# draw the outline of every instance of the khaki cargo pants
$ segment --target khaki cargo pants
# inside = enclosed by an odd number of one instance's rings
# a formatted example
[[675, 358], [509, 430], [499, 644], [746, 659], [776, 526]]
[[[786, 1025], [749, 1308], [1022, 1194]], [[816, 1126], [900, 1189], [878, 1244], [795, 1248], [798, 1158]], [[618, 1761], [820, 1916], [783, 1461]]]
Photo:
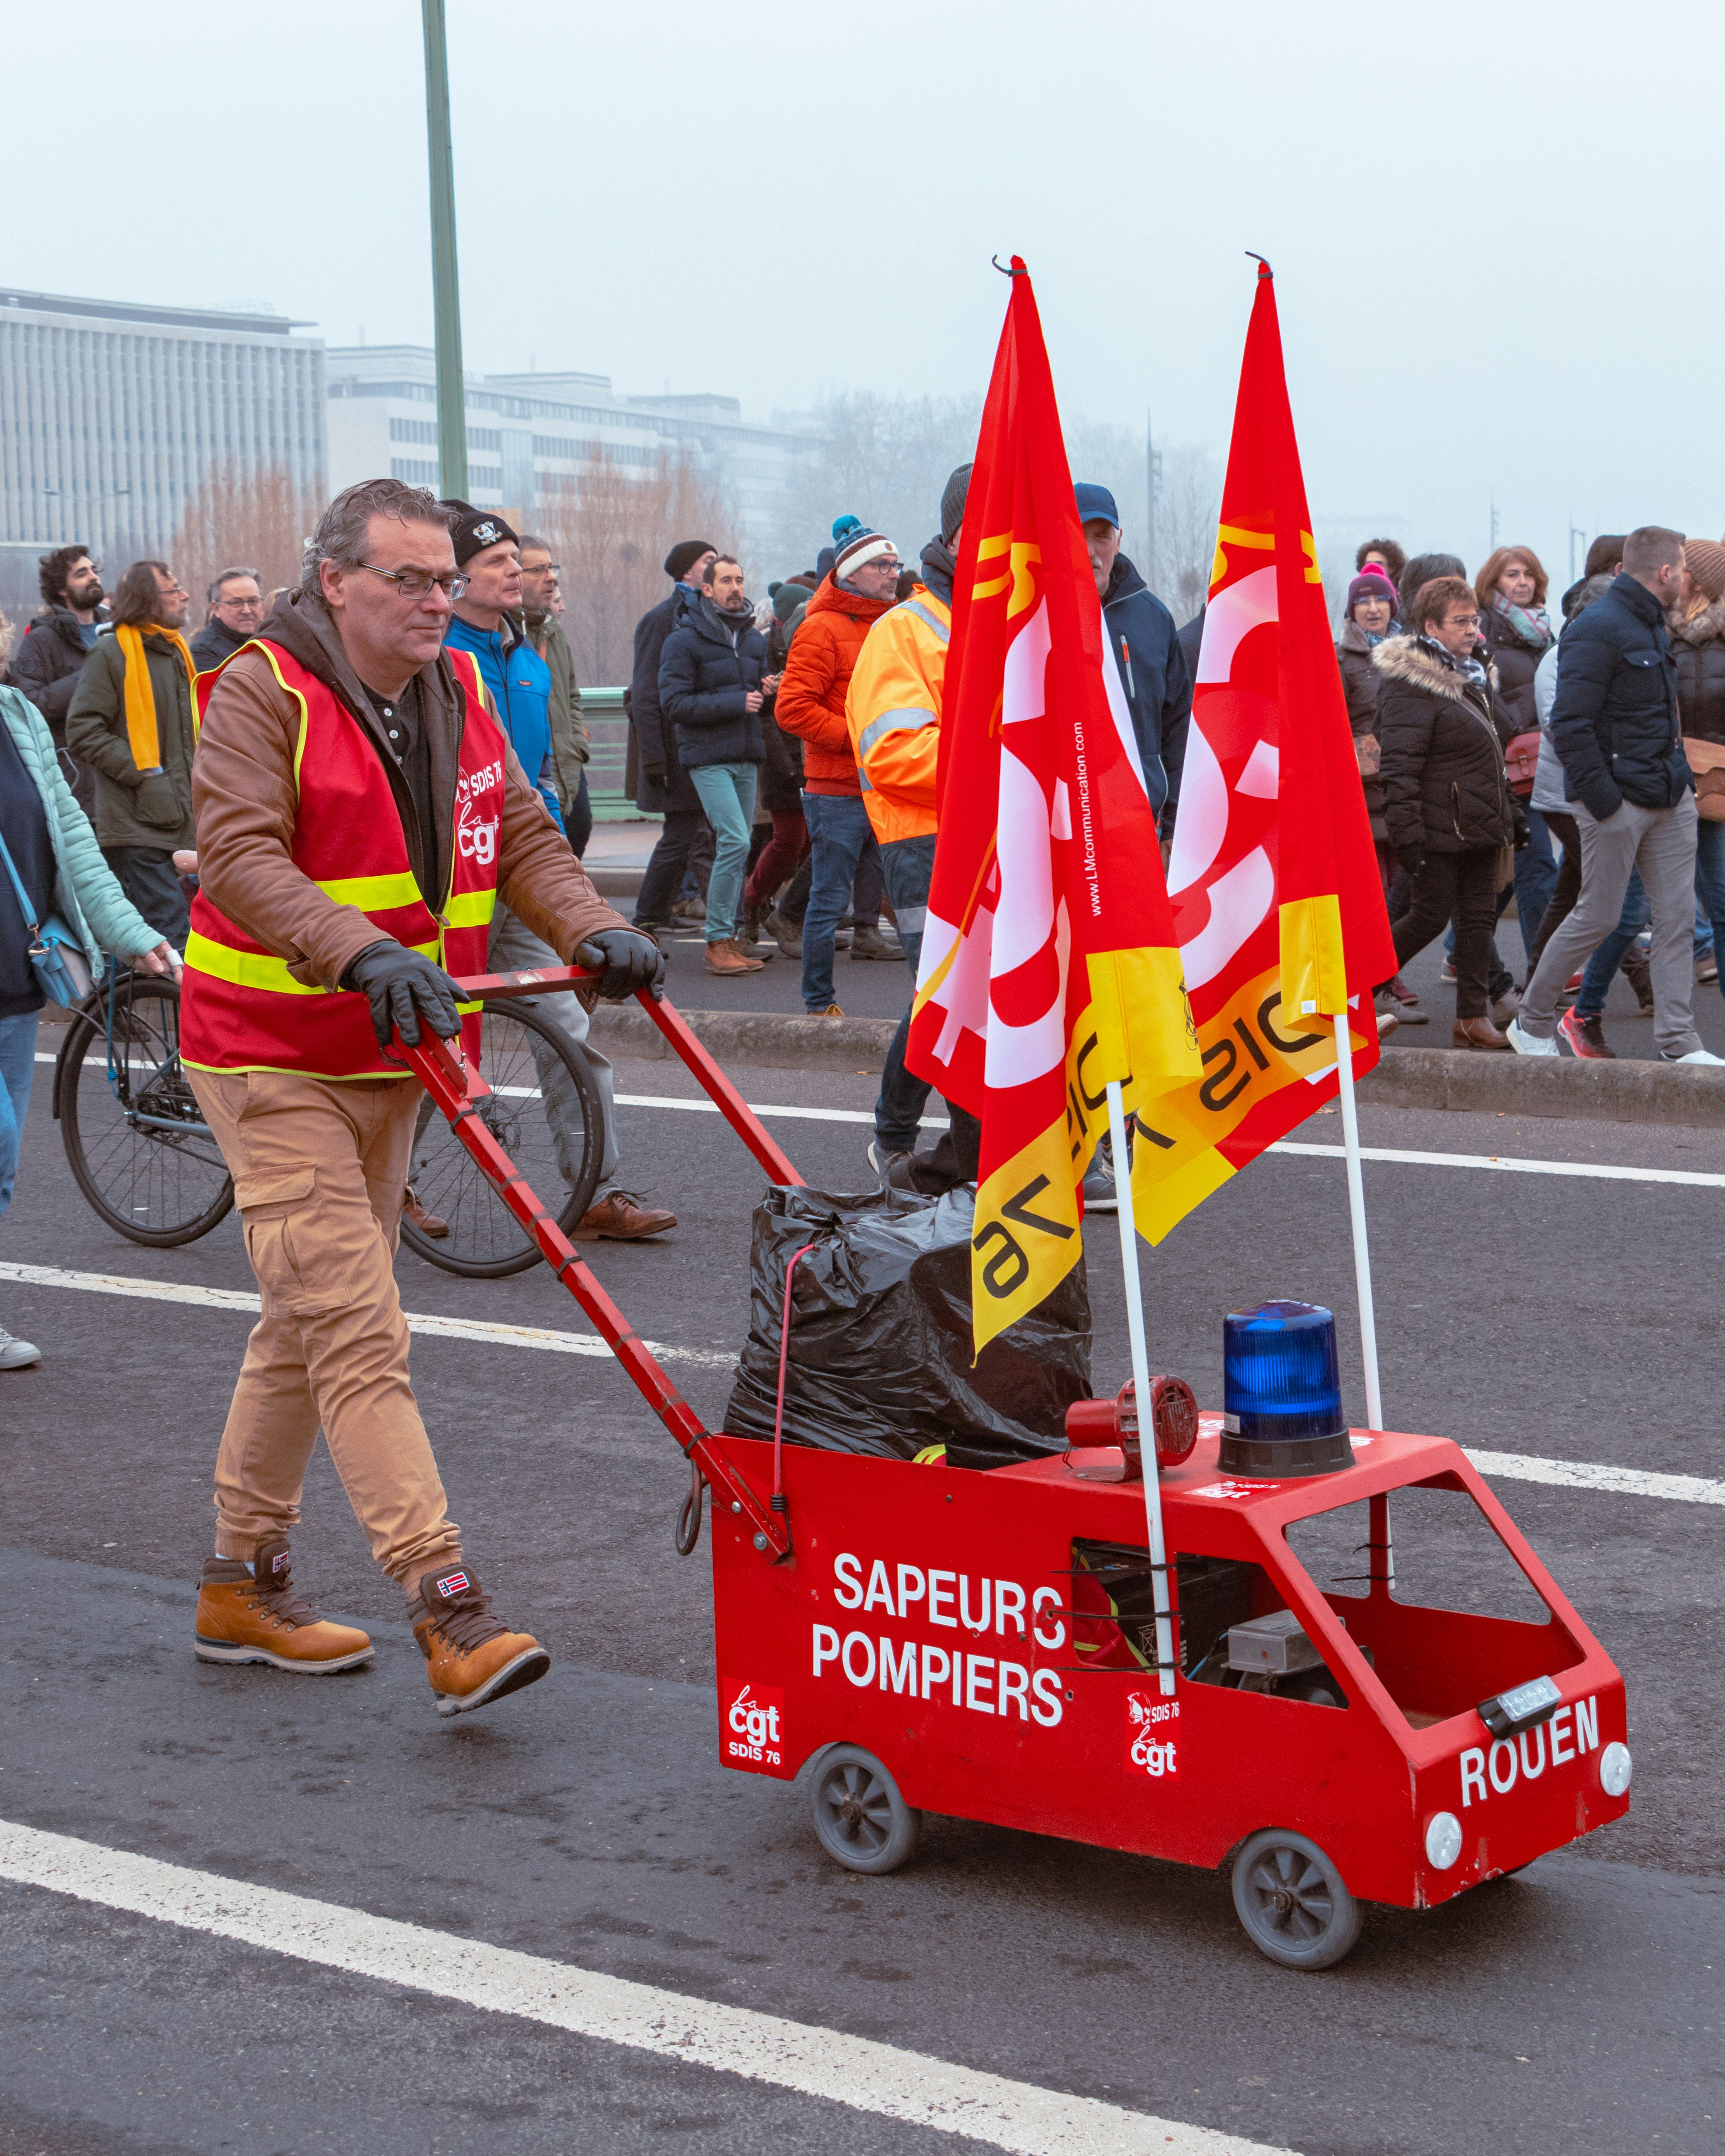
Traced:
[[460, 1557], [459, 1529], [447, 1518], [445, 1496], [408, 1375], [409, 1336], [392, 1268], [421, 1087], [415, 1080], [329, 1082], [292, 1074], [187, 1072], [234, 1177], [248, 1255], [259, 1287], [263, 1315], [250, 1335], [221, 1443], [215, 1478], [218, 1555], [249, 1558], [259, 1537], [290, 1531], [299, 1520], [303, 1479], [321, 1426], [348, 1497], [381, 1567], [411, 1594], [420, 1575]]

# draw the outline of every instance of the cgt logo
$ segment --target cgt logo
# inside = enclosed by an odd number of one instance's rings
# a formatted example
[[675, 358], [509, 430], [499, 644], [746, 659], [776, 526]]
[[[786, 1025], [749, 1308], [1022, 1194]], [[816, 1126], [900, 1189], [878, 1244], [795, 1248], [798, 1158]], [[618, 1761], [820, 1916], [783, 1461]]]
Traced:
[[1177, 1750], [1173, 1727], [1179, 1715], [1179, 1702], [1143, 1691], [1133, 1691], [1127, 1697], [1127, 1765], [1129, 1771], [1157, 1779], [1173, 1778], [1178, 1774]]
[[732, 1763], [778, 1766], [782, 1763], [783, 1691], [734, 1681], [725, 1686], [721, 1696], [730, 1702], [723, 1713], [724, 1757]]
[[476, 861], [482, 867], [490, 867], [496, 859], [501, 819], [495, 814], [488, 819], [480, 818], [476, 803], [468, 800], [462, 803], [457, 824], [456, 843], [462, 857]]

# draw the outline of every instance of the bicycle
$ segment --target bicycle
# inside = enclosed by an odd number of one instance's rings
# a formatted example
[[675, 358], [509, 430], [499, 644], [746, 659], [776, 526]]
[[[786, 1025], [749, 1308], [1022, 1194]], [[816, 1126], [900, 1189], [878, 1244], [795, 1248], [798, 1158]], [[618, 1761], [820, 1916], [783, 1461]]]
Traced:
[[[592, 1204], [603, 1157], [603, 1103], [586, 1060], [567, 1033], [527, 1004], [482, 1000], [479, 1073], [490, 1088], [475, 1112], [536, 1190], [545, 1193], [547, 1213], [567, 1235]], [[524, 1271], [542, 1260], [536, 1242], [497, 1201], [492, 1185], [427, 1095], [418, 1111], [408, 1181], [423, 1214], [441, 1219], [445, 1233], [431, 1235], [405, 1210], [401, 1219], [401, 1240], [417, 1255], [444, 1271], [467, 1278], [498, 1278]]]
[[191, 1242], [213, 1229], [235, 1202], [232, 1178], [182, 1067], [179, 1049], [180, 986], [170, 977], [133, 973], [110, 963], [101, 986], [79, 1008], [56, 1058], [52, 1103], [73, 1175], [93, 1209], [122, 1236], [148, 1247], [171, 1247]]

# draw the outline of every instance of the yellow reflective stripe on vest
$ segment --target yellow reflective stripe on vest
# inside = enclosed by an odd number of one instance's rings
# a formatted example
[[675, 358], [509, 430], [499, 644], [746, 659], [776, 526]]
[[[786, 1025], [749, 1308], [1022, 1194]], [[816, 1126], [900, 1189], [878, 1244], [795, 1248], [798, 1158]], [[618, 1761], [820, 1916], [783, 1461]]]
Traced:
[[[184, 953], [185, 964], [193, 969], [245, 988], [300, 996], [316, 996], [333, 993], [319, 985], [302, 983], [290, 974], [287, 962], [272, 954], [245, 952], [217, 942], [195, 930], [188, 936]], [[439, 957], [439, 946], [435, 942], [408, 947], [435, 963]]]
[[424, 903], [418, 884], [410, 871], [384, 875], [317, 881], [316, 887], [334, 903], [353, 906], [370, 914]]
[[444, 925], [451, 929], [488, 925], [494, 916], [496, 892], [495, 888], [454, 894], [448, 899], [444, 915]]

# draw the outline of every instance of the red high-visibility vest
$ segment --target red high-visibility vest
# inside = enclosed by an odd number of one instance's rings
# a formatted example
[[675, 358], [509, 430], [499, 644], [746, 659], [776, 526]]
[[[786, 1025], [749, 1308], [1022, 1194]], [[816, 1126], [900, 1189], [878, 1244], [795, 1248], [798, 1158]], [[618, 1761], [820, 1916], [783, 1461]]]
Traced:
[[[435, 915], [426, 905], [411, 870], [400, 814], [377, 751], [336, 694], [279, 647], [259, 639], [243, 648], [261, 651], [301, 713], [294, 771], [300, 799], [290, 855], [295, 866], [336, 904], [356, 906], [378, 930], [458, 975], [483, 973], [496, 890], [506, 741], [485, 703], [472, 654], [449, 652], [465, 700], [447, 891]], [[380, 1051], [362, 993], [305, 985], [290, 975], [285, 958], [249, 938], [200, 891], [192, 906], [179, 1018], [182, 1062], [194, 1068], [221, 1071], [275, 1070], [338, 1080], [403, 1075]], [[478, 1005], [464, 1006], [464, 1045], [478, 1060]], [[220, 670], [198, 680], [200, 720]]]

